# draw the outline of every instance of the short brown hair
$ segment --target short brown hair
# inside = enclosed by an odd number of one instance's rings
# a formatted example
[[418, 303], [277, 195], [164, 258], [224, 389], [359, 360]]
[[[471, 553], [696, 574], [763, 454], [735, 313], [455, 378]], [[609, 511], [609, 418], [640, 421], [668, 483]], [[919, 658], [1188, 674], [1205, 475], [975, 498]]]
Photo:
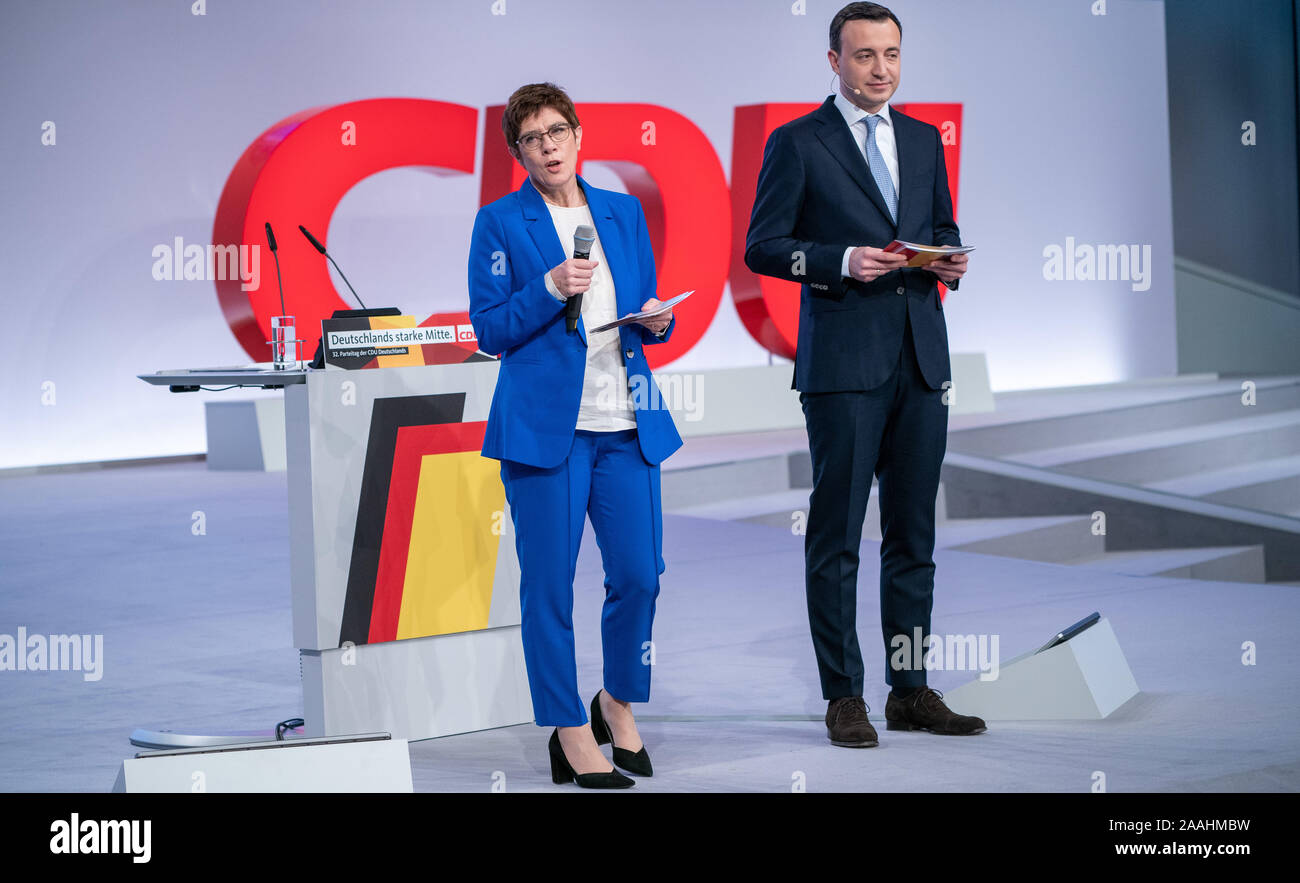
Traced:
[[502, 129], [509, 151], [514, 152], [517, 147], [516, 142], [520, 136], [520, 128], [523, 121], [547, 107], [554, 109], [562, 115], [570, 125], [576, 128], [580, 125], [574, 104], [562, 88], [551, 82], [536, 84], [528, 84], [517, 89], [509, 98], [501, 120]]
[[897, 27], [901, 38], [902, 29], [900, 21], [892, 11], [882, 5], [872, 2], [851, 2], [840, 10], [832, 20], [829, 31], [829, 38], [830, 48], [838, 54], [841, 50], [841, 32], [845, 23], [852, 20], [887, 21], [892, 20]]

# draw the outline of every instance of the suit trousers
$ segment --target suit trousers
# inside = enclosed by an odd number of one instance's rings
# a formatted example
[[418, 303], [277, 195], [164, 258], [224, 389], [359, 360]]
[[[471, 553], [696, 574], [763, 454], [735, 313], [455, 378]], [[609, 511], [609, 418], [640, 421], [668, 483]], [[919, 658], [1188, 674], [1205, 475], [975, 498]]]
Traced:
[[501, 474], [512, 516], [521, 575], [520, 587], [522, 639], [535, 719], [539, 726], [580, 726], [588, 722], [586, 707], [578, 691], [572, 616], [575, 568], [586, 519], [589, 515], [603, 562], [605, 596], [602, 619], [603, 687], [616, 700], [644, 702], [649, 699], [652, 624], [660, 586], [662, 527], [659, 468], [643, 459], [635, 429], [611, 432], [577, 431], [567, 459], [556, 467], [546, 469], [502, 460]]
[[[878, 478], [882, 537], [880, 549], [880, 615], [886, 659], [886, 683], [898, 688], [925, 686], [925, 671], [913, 669], [911, 646], [919, 627], [923, 642], [929, 634], [934, 582], [935, 502], [946, 445], [947, 413], [944, 391], [928, 387], [917, 364], [909, 321], [895, 370], [885, 383], [868, 391], [802, 393], [800, 397], [809, 435], [813, 482], [805, 541], [806, 596], [811, 630], [824, 699], [863, 695], [864, 669], [856, 628], [859, 550], [873, 474]], [[905, 660], [898, 669], [890, 666], [896, 636], [906, 636], [908, 652], [895, 655]]]

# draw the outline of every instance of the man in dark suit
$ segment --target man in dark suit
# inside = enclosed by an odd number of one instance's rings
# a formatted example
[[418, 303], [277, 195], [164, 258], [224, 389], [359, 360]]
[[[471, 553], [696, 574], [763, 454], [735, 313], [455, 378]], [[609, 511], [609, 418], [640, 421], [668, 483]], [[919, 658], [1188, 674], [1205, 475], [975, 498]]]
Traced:
[[[813, 482], [805, 543], [808, 610], [832, 744], [865, 748], [878, 744], [863, 697], [864, 668], [856, 631], [856, 600], [860, 542], [873, 472], [879, 479], [881, 530], [880, 604], [890, 692], [885, 711], [888, 729], [925, 729], [942, 734], [972, 734], [986, 729], [981, 719], [954, 714], [926, 683], [926, 671], [912, 663], [928, 648], [934, 572], [935, 501], [946, 444], [947, 394], [951, 377], [945, 321], [936, 279], [955, 290], [968, 262], [965, 255], [948, 257], [923, 268], [905, 268], [906, 258], [880, 250], [894, 239], [937, 245], [959, 245], [938, 129], [887, 107], [900, 79], [901, 25], [893, 13], [879, 4], [856, 2], [844, 7], [831, 22], [829, 60], [840, 81], [839, 91], [816, 110], [775, 130], [767, 141], [747, 238], [745, 262], [753, 272], [803, 283], [793, 387], [799, 390], [810, 442]], [[916, 654], [911, 647], [919, 629], [923, 644]]]

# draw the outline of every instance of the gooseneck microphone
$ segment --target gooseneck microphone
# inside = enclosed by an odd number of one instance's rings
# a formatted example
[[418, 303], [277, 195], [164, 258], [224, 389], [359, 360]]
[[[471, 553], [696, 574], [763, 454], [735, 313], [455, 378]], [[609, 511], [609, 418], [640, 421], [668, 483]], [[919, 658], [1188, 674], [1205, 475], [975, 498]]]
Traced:
[[[592, 226], [583, 224], [575, 229], [573, 259], [588, 260], [596, 237], [596, 232]], [[568, 298], [566, 302], [565, 314], [566, 320], [566, 331], [572, 333], [576, 331], [578, 318], [581, 311], [583, 293], [579, 293]]]
[[324, 245], [315, 238], [302, 224], [297, 227], [318, 252], [325, 256], [333, 266], [363, 309], [368, 309], [359, 297], [342, 271], [332, 257], [328, 253]]
[[273, 255], [275, 261], [281, 306], [281, 316], [286, 314], [282, 281], [280, 267], [278, 260], [277, 243], [270, 222], [265, 222], [265, 230], [269, 248]]

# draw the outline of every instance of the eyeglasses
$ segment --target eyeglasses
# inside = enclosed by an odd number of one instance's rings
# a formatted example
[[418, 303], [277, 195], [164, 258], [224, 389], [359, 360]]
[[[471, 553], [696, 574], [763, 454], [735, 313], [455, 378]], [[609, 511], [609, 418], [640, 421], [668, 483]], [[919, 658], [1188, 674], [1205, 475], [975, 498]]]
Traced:
[[574, 128], [566, 123], [557, 123], [544, 132], [535, 132], [529, 133], [516, 140], [516, 144], [528, 151], [535, 151], [541, 148], [543, 135], [548, 135], [553, 143], [558, 144], [567, 140]]

